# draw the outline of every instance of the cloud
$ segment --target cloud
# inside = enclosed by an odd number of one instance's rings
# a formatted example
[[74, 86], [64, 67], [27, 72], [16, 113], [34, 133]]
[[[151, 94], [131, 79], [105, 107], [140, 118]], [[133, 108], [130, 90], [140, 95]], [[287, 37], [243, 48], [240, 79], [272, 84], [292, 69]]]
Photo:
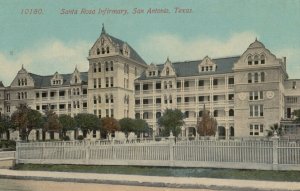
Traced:
[[244, 32], [240, 33], [234, 33], [226, 40], [215, 39], [210, 37], [205, 37], [201, 36], [191, 39], [185, 38], [171, 34], [156, 34], [148, 36], [140, 42], [138, 51], [144, 56], [146, 61], [157, 63], [163, 63], [169, 55], [171, 61], [177, 61], [192, 60], [201, 59], [207, 55], [213, 58], [219, 57], [241, 55], [245, 51], [249, 44], [253, 42], [258, 35], [253, 32]]
[[53, 74], [57, 71], [60, 73], [69, 73], [73, 72], [76, 65], [80, 71], [88, 71], [88, 62], [86, 58], [88, 55], [88, 51], [93, 44], [83, 41], [79, 41], [71, 43], [66, 43], [56, 39], [51, 39], [53, 40], [49, 40], [37, 43], [26, 49], [18, 53], [15, 53], [12, 55], [5, 54], [0, 52], [0, 72], [1, 70], [0, 80], [2, 80], [6, 86], [10, 85], [13, 79], [23, 64], [29, 73], [30, 72], [42, 75], [49, 75]]

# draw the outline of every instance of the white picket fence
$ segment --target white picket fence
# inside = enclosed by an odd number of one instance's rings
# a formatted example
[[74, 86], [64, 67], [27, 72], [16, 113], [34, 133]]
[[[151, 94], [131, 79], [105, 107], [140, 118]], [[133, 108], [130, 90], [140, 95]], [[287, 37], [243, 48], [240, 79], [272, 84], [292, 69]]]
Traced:
[[293, 142], [275, 139], [269, 140], [207, 140], [179, 141], [175, 142], [173, 138], [165, 141], [153, 141], [149, 140], [143, 141], [122, 142], [92, 141], [52, 142], [17, 143], [16, 160], [17, 163], [52, 164], [74, 164], [97, 165], [124, 165], [147, 166], [205, 167], [222, 168], [254, 169], [273, 170], [300, 170], [300, 142], [295, 141]]

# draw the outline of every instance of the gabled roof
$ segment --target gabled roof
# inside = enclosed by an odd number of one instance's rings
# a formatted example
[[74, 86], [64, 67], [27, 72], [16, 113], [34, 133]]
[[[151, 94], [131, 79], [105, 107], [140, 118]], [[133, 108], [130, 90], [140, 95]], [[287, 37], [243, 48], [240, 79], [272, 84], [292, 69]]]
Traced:
[[[131, 59], [143, 64], [147, 65], [147, 64], [139, 55], [128, 43], [126, 43], [130, 49], [130, 57]], [[114, 42], [112, 43], [118, 44], [121, 50], [122, 53], [122, 48], [125, 43], [125, 42], [121, 40], [106, 33], [106, 35]]]
[[[33, 78], [36, 89], [37, 88], [51, 87], [51, 79], [52, 79], [54, 75], [43, 76], [31, 73], [28, 74]], [[72, 76], [72, 74], [60, 74], [63, 78], [63, 86], [67, 86], [70, 85], [70, 81]], [[82, 84], [87, 84], [88, 80], [88, 73], [86, 72], [81, 72], [80, 75], [81, 81], [82, 79]]]
[[[235, 57], [231, 57], [212, 59], [212, 60], [217, 66], [216, 71], [203, 72], [199, 72], [198, 67], [198, 65], [203, 61], [201, 60], [192, 61], [176, 62], [172, 63], [176, 73], [177, 77], [197, 76], [210, 75], [215, 74], [219, 74], [232, 73], [234, 64], [240, 57], [241, 56], [237, 56]], [[145, 71], [138, 79], [141, 80], [151, 79], [156, 78], [160, 78], [160, 76], [152, 77], [146, 77]], [[162, 70], [164, 66], [163, 64], [158, 64], [160, 65], [157, 65], [159, 71], [163, 71]]]

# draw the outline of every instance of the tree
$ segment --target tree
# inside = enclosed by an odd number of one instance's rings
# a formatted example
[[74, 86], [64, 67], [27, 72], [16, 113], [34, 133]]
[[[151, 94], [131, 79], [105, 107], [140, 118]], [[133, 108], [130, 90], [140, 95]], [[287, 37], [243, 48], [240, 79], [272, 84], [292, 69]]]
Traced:
[[61, 128], [63, 136], [64, 138], [66, 135], [66, 131], [70, 130], [74, 130], [76, 126], [76, 123], [73, 117], [72, 117], [69, 115], [63, 114], [59, 116], [59, 121], [61, 125]]
[[133, 120], [134, 125], [133, 126], [133, 132], [139, 137], [141, 133], [150, 133], [150, 129], [148, 124], [145, 120], [141, 119], [137, 119]]
[[300, 123], [300, 110], [294, 110], [294, 112], [293, 113], [296, 118], [294, 121], [296, 123]]
[[126, 137], [128, 137], [128, 135], [130, 132], [134, 132], [135, 122], [135, 120], [130, 118], [124, 118], [120, 120], [119, 119], [120, 130], [125, 133]]
[[271, 128], [266, 130], [267, 132], [267, 136], [270, 137], [271, 137], [275, 136], [275, 132], [278, 136], [282, 136], [284, 133], [283, 129], [281, 125], [277, 123], [274, 124], [269, 127]]
[[105, 134], [111, 134], [115, 132], [116, 131], [120, 130], [120, 125], [117, 120], [112, 117], [104, 117], [106, 118], [101, 118], [102, 127], [102, 131], [103, 130]]
[[99, 130], [101, 128], [101, 124], [100, 120], [96, 115], [92, 114], [84, 113], [79, 113], [81, 114], [77, 114], [74, 118], [75, 122], [76, 122], [76, 126], [82, 130], [84, 134], [84, 136], [88, 133], [93, 130]]
[[184, 114], [178, 109], [166, 109], [164, 112], [162, 117], [158, 119], [158, 122], [159, 126], [163, 127], [162, 131], [162, 135], [164, 136], [168, 136], [170, 135], [170, 131], [172, 131], [173, 135], [176, 137], [180, 134], [181, 130], [180, 128], [184, 123]]
[[45, 118], [44, 129], [45, 131], [60, 132], [61, 130], [61, 125], [58, 117], [56, 113], [52, 110], [46, 110], [45, 113]]
[[200, 136], [214, 136], [216, 132], [217, 125], [217, 121], [212, 117], [210, 116], [208, 111], [205, 109], [205, 105], [204, 108], [202, 112], [202, 117], [200, 121], [198, 121], [197, 126], [197, 132], [198, 132]]
[[17, 110], [12, 114], [11, 119], [14, 125], [16, 126], [20, 133], [22, 141], [23, 140], [28, 140], [28, 137], [32, 129], [42, 127], [43, 121], [42, 114], [39, 112], [30, 108], [29, 108], [27, 104], [20, 104], [17, 108]]
[[12, 122], [10, 117], [8, 116], [1, 115], [0, 118], [0, 134], [2, 134], [6, 132], [10, 129], [14, 129], [16, 128]]

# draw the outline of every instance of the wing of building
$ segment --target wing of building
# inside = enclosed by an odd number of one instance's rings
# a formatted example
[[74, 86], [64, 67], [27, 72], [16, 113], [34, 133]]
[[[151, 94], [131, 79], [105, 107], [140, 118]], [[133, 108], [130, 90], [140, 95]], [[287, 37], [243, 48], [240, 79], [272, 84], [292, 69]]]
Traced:
[[172, 62], [169, 58], [162, 64], [147, 64], [129, 44], [108, 34], [103, 27], [100, 35], [89, 51], [88, 60], [89, 68], [88, 72], [81, 72], [76, 68], [71, 74], [61, 74], [57, 72], [53, 75], [43, 76], [28, 72], [22, 67], [10, 85], [6, 87], [0, 81], [0, 115], [11, 115], [20, 103], [27, 103], [30, 107], [42, 112], [46, 109], [52, 109], [58, 114], [67, 114], [73, 116], [79, 113], [91, 113], [101, 117], [113, 117], [120, 119], [125, 117], [145, 119], [157, 135], [161, 131], [156, 121], [163, 113], [166, 108], [178, 108], [186, 115], [185, 124], [182, 128], [181, 136], [188, 136], [195, 135], [197, 121], [202, 116], [204, 106], [218, 122], [218, 136], [223, 137], [238, 136], [236, 137], [265, 136], [269, 126], [279, 122], [294, 119], [293, 111], [300, 108], [299, 102], [300, 92], [298, 86], [300, 80], [289, 79], [286, 70], [286, 59], [277, 57], [260, 42], [256, 40], [239, 56], [219, 58], [211, 58], [207, 56], [200, 60], [177, 62]]

